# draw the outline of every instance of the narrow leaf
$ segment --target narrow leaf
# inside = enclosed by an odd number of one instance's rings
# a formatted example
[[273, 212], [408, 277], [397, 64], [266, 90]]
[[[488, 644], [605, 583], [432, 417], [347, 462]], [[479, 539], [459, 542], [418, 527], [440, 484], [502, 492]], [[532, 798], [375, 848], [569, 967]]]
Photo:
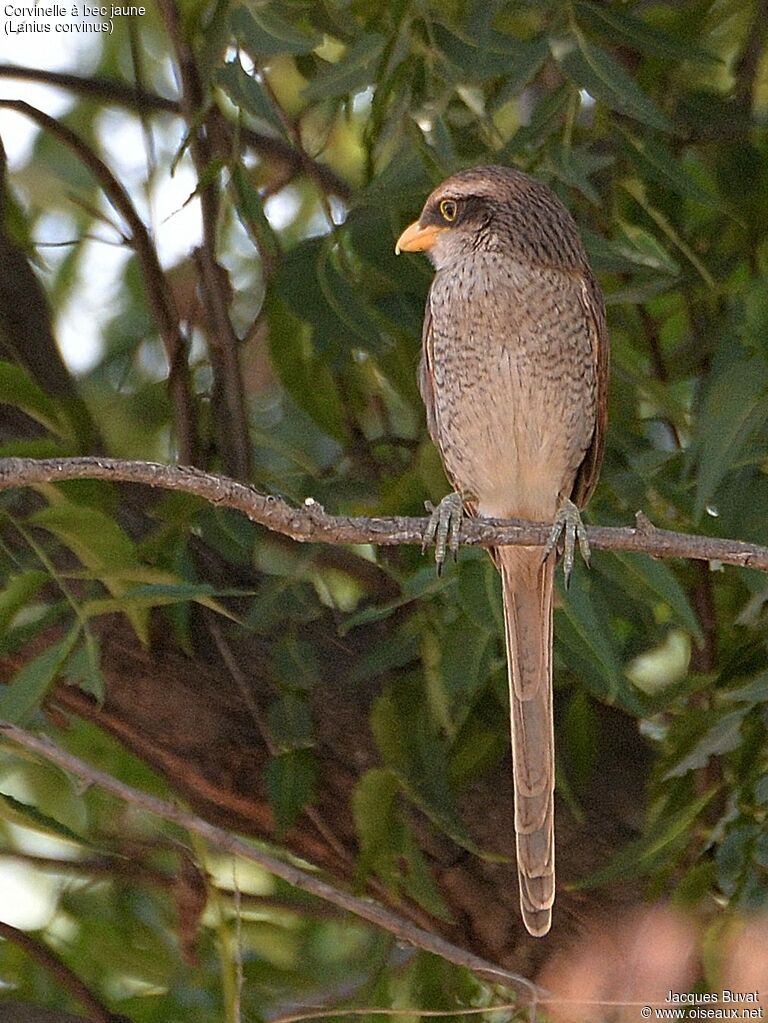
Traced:
[[610, 108], [660, 130], [670, 132], [674, 130], [672, 123], [635, 81], [607, 52], [585, 40], [581, 35], [576, 44], [559, 56], [559, 62], [565, 74], [578, 86]]
[[319, 75], [304, 88], [303, 95], [313, 101], [341, 96], [360, 91], [374, 82], [376, 65], [383, 51], [385, 43], [384, 37], [376, 33], [360, 35], [341, 59]]
[[697, 428], [691, 454], [698, 462], [698, 478], [694, 514], [698, 522], [707, 505], [711, 503], [718, 488], [723, 482], [756, 430], [768, 420], [768, 367], [760, 356], [751, 359], [735, 361], [720, 372], [712, 375], [697, 420]]
[[237, 8], [232, 15], [232, 26], [234, 33], [248, 52], [257, 56], [272, 56], [284, 54], [308, 54], [322, 43], [322, 37], [318, 34], [308, 33], [274, 12], [269, 5], [254, 5], [248, 8], [242, 6]]
[[676, 621], [700, 642], [704, 639], [699, 621], [692, 609], [685, 591], [668, 565], [661, 561], [652, 560], [642, 555], [615, 553], [610, 560], [600, 558], [600, 569], [634, 599], [650, 601], [654, 603], [662, 601], [673, 611]]
[[642, 176], [650, 178], [662, 185], [671, 189], [681, 196], [703, 204], [709, 207], [719, 208], [723, 205], [715, 193], [701, 186], [695, 178], [687, 172], [670, 150], [655, 139], [650, 137], [640, 140], [628, 132], [623, 132], [628, 144], [627, 149], [630, 156], [641, 172]]
[[0, 360], [0, 404], [7, 404], [20, 409], [52, 433], [62, 437], [67, 436], [66, 418], [60, 412], [55, 401], [47, 396], [40, 387], [26, 372], [21, 366]]
[[15, 724], [23, 724], [39, 708], [74, 646], [80, 631], [79, 624], [64, 638], [48, 648], [28, 662], [16, 673], [9, 684], [0, 688], [0, 720]]
[[692, 43], [689, 38], [681, 40], [614, 6], [589, 0], [577, 0], [576, 5], [577, 13], [595, 27], [603, 30], [613, 42], [618, 36], [635, 48], [656, 57], [666, 57], [676, 61], [693, 61], [701, 63], [722, 63], [720, 58]]
[[3, 820], [33, 831], [82, 846], [87, 844], [83, 838], [60, 821], [41, 811], [35, 806], [25, 803], [6, 793], [0, 792], [0, 816]]
[[43, 586], [50, 581], [50, 576], [43, 570], [31, 569], [26, 571], [10, 575], [7, 579], [6, 586], [0, 593], [0, 631], [4, 632], [9, 626], [19, 611], [30, 603]]
[[437, 827], [448, 835], [460, 846], [486, 859], [495, 860], [499, 858], [480, 849], [472, 839], [458, 814], [455, 797], [448, 784], [448, 766], [444, 749], [427, 714], [426, 703], [415, 679], [403, 679], [387, 689], [377, 701], [371, 714], [371, 726], [378, 746], [386, 763], [395, 774], [409, 797], [429, 818]]
[[735, 749], [741, 740], [741, 724], [750, 709], [748, 705], [739, 709], [722, 714], [715, 722], [695, 743], [690, 749], [686, 749], [664, 776], [665, 780], [681, 776], [692, 770], [697, 770], [707, 765], [711, 757], [722, 755]]
[[573, 578], [568, 594], [563, 599], [562, 606], [557, 613], [558, 621], [555, 633], [559, 641], [564, 643], [577, 658], [589, 667], [584, 676], [585, 684], [599, 699], [612, 703], [618, 702], [620, 692], [629, 689], [623, 678], [619, 656], [611, 640], [612, 632], [607, 623], [599, 619], [588, 591], [581, 578], [582, 573], [576, 573]]
[[658, 821], [645, 836], [622, 849], [605, 868], [571, 885], [578, 891], [598, 887], [620, 880], [640, 877], [653, 873], [660, 863], [673, 856], [690, 835], [692, 826], [715, 794], [714, 789], [699, 797], [679, 811]]
[[238, 60], [225, 62], [216, 75], [216, 81], [224, 89], [235, 104], [249, 113], [257, 120], [261, 121], [281, 134], [283, 133], [283, 126], [271, 102], [259, 82], [254, 76], [247, 73]]
[[274, 817], [278, 836], [282, 836], [297, 820], [302, 811], [312, 800], [317, 776], [317, 766], [314, 756], [307, 750], [290, 750], [270, 760], [265, 773], [265, 781], [268, 798]]

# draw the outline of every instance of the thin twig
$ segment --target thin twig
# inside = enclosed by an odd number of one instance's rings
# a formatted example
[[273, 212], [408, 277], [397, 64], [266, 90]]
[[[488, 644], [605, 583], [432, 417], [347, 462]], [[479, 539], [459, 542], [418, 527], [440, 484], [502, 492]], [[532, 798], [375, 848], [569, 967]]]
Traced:
[[39, 940], [23, 931], [0, 920], [0, 938], [10, 941], [22, 948], [27, 955], [41, 966], [84, 1007], [93, 1023], [123, 1023], [125, 1017], [111, 1013], [71, 968], [61, 960], [59, 956]]
[[215, 153], [209, 116], [210, 101], [204, 93], [197, 60], [183, 27], [175, 0], [159, 0], [158, 5], [175, 54], [180, 81], [181, 109], [186, 123], [190, 151], [198, 182], [197, 197], [200, 204], [202, 228], [202, 245], [196, 253], [207, 323], [211, 325], [208, 341], [217, 399], [214, 403], [214, 414], [218, 420], [218, 446], [226, 470], [239, 479], [250, 478], [251, 457], [243, 381], [238, 356], [239, 341], [229, 315], [230, 287], [227, 276], [217, 259], [220, 201], [218, 175], [212, 174]]
[[[254, 522], [300, 542], [320, 542], [338, 544], [421, 545], [428, 519], [421, 517], [358, 517], [330, 515], [310, 497], [300, 509], [273, 495], [262, 495], [250, 486], [191, 467], [96, 457], [78, 457], [54, 459], [0, 458], [0, 489], [84, 478], [136, 483], [199, 496], [212, 504], [238, 510]], [[637, 514], [635, 527], [586, 527], [589, 544], [595, 549], [644, 553], [658, 558], [676, 557], [715, 562], [768, 571], [768, 547], [742, 541], [674, 532], [655, 527], [641, 512]], [[509, 520], [465, 518], [461, 527], [461, 543], [468, 546], [494, 547], [502, 545], [544, 546], [551, 531], [551, 524]]]
[[765, 39], [768, 32], [768, 2], [764, 0], [757, 0], [754, 6], [754, 12], [742, 52], [736, 64], [734, 75], [735, 81], [733, 92], [736, 102], [751, 111], [755, 97], [755, 86], [763, 56]]
[[169, 366], [169, 389], [173, 405], [180, 457], [184, 460], [195, 461], [195, 421], [186, 355], [187, 342], [179, 327], [179, 317], [172, 291], [167, 281], [149, 233], [127, 192], [108, 166], [80, 136], [64, 124], [28, 103], [18, 100], [1, 99], [0, 108], [15, 110], [33, 121], [68, 147], [88, 169], [100, 186], [112, 207], [120, 214], [130, 231], [129, 243], [134, 251], [140, 266], [149, 304], [164, 345]]
[[73, 860], [41, 856], [14, 849], [0, 849], [0, 860], [10, 860], [24, 863], [38, 870], [80, 877], [105, 877], [113, 880], [133, 883], [155, 888], [170, 889], [177, 881], [174, 876], [146, 866], [142, 863], [131, 860], [119, 855], [104, 857]]
[[527, 1001], [536, 1001], [540, 992], [529, 980], [479, 957], [419, 927], [368, 899], [358, 897], [333, 886], [319, 877], [286, 862], [187, 811], [132, 787], [72, 755], [45, 737], [35, 735], [14, 725], [0, 722], [0, 735], [19, 746], [41, 756], [47, 761], [125, 802], [189, 831], [216, 848], [259, 864], [271, 873], [297, 888], [339, 907], [395, 936], [398, 940], [423, 949], [495, 983], [509, 985], [523, 993]]
[[[278, 750], [268, 726], [267, 716], [260, 707], [252, 685], [240, 668], [225, 638], [217, 617], [209, 611], [205, 616], [206, 623], [221, 657], [230, 675], [234, 681], [238, 691], [271, 757], [277, 756]], [[333, 831], [326, 823], [314, 807], [308, 805], [304, 811], [308, 818], [324, 840], [335, 852], [342, 862], [349, 862], [349, 856], [343, 845]]]
[[[0, 77], [39, 82], [96, 98], [107, 104], [118, 105], [126, 109], [181, 115], [180, 102], [129, 84], [96, 76], [90, 77], [17, 65], [0, 65]], [[304, 152], [300, 153], [279, 137], [265, 134], [244, 125], [238, 128], [240, 138], [247, 146], [266, 158], [278, 161], [288, 167], [293, 176], [307, 171], [307, 160], [313, 160]], [[351, 199], [352, 188], [328, 166], [315, 160], [313, 164], [312, 175], [327, 193], [344, 200]], [[216, 108], [217, 127], [224, 128], [225, 116]], [[231, 126], [227, 122], [226, 128], [231, 133]]]

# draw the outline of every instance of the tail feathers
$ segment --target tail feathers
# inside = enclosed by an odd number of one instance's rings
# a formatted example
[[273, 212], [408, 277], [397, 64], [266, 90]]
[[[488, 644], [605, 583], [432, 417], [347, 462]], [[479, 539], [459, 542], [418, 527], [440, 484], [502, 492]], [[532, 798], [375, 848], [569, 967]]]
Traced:
[[517, 859], [522, 916], [528, 932], [540, 937], [549, 931], [555, 891], [554, 850], [554, 781], [555, 773], [552, 704], [552, 641], [554, 564], [551, 558], [542, 564], [540, 548], [509, 547], [496, 549], [496, 560], [502, 575], [509, 679]]

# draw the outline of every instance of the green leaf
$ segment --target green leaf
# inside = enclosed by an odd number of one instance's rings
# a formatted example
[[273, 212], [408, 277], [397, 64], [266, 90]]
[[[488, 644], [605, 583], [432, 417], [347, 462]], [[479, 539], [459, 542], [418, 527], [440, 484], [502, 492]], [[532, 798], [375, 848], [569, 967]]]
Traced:
[[303, 89], [303, 95], [308, 99], [314, 101], [351, 94], [365, 89], [375, 81], [376, 66], [382, 54], [386, 41], [384, 37], [376, 33], [365, 33], [357, 37], [343, 57], [318, 75]]
[[756, 431], [768, 421], [768, 366], [762, 357], [756, 356], [747, 360], [738, 359], [710, 377], [697, 419], [694, 440], [689, 452], [689, 459], [697, 461], [698, 473], [694, 513], [694, 519], [698, 522]]
[[735, 702], [745, 702], [751, 705], [768, 703], [768, 672], [764, 672], [746, 683], [738, 684], [736, 688], [718, 689], [718, 699]]
[[274, 298], [269, 298], [266, 305], [270, 328], [269, 334], [270, 354], [281, 382], [298, 406], [310, 416], [314, 422], [330, 436], [344, 443], [347, 439], [347, 430], [345, 410], [333, 377], [326, 364], [315, 351], [304, 324], [290, 312], [284, 302]]
[[246, 72], [238, 59], [226, 62], [216, 73], [216, 81], [227, 93], [235, 105], [245, 110], [255, 118], [282, 134], [284, 127], [271, 101], [256, 78]]
[[15, 674], [8, 685], [0, 687], [0, 720], [15, 724], [24, 724], [40, 706], [72, 650], [80, 632], [80, 625], [72, 629], [68, 635], [25, 663], [23, 667]]
[[60, 405], [46, 395], [40, 387], [21, 366], [0, 360], [0, 404], [7, 404], [20, 409], [33, 419], [52, 433], [63, 438], [69, 438], [71, 432], [67, 419]]
[[536, 76], [549, 55], [549, 46], [546, 37], [542, 35], [519, 43], [514, 58], [504, 71], [503, 83], [501, 88], [494, 98], [493, 107], [497, 109], [514, 97], [518, 96], [529, 82]]
[[462, 557], [459, 567], [458, 596], [460, 604], [465, 613], [479, 629], [495, 634], [502, 634], [504, 628], [500, 576], [488, 556], [478, 557]]
[[272, 671], [281, 688], [308, 691], [316, 685], [320, 677], [320, 669], [316, 649], [312, 644], [298, 637], [294, 629], [289, 629], [278, 641], [273, 648], [271, 659]]
[[407, 665], [418, 657], [422, 642], [421, 630], [417, 628], [413, 621], [406, 620], [399, 627], [392, 629], [380, 640], [371, 642], [359, 656], [347, 675], [347, 684], [352, 685], [378, 677], [392, 670]]
[[403, 841], [398, 864], [402, 878], [402, 887], [406, 896], [413, 900], [430, 914], [449, 922], [455, 922], [448, 907], [442, 897], [426, 859], [419, 845], [418, 839], [407, 826], [403, 831]]
[[339, 634], [343, 636], [347, 634], [353, 629], [362, 625], [387, 619], [397, 610], [413, 602], [430, 599], [434, 596], [456, 585], [455, 577], [444, 574], [438, 577], [433, 564], [417, 570], [403, 581], [401, 595], [382, 604], [363, 608], [345, 618], [339, 627]]
[[247, 172], [239, 162], [231, 168], [231, 185], [235, 195], [238, 217], [261, 254], [263, 262], [276, 262], [280, 254], [280, 243], [264, 212], [262, 197], [253, 185]]
[[510, 161], [517, 155], [528, 148], [541, 146], [547, 139], [559, 129], [565, 111], [572, 96], [572, 88], [567, 82], [552, 91], [545, 94], [533, 111], [527, 124], [517, 130], [502, 152], [502, 161]]
[[390, 873], [392, 862], [391, 853], [401, 842], [393, 842], [393, 836], [396, 828], [403, 828], [396, 812], [397, 799], [401, 791], [401, 785], [395, 773], [387, 768], [374, 768], [367, 771], [362, 775], [355, 786], [352, 801], [352, 811], [360, 845], [360, 865], [365, 874], [374, 869], [386, 883], [391, 880]]
[[[151, 602], [156, 600], [158, 604], [184, 602], [195, 600], [208, 603], [207, 599], [216, 592], [213, 586], [208, 583], [179, 581], [181, 582], [165, 582], [147, 583], [136, 587], [130, 591], [129, 596], [134, 599], [139, 600], [147, 599]], [[125, 574], [120, 577], [126, 579]]]
[[617, 881], [638, 878], [655, 872], [661, 865], [673, 858], [689, 839], [694, 823], [715, 795], [714, 789], [695, 799], [676, 813], [661, 817], [646, 835], [622, 849], [605, 868], [571, 885], [577, 890], [584, 890], [609, 884]]
[[445, 752], [428, 715], [427, 702], [417, 680], [406, 676], [388, 687], [375, 703], [371, 716], [371, 725], [377, 745], [386, 763], [397, 777], [405, 793], [428, 817], [435, 825], [463, 848], [487, 859], [500, 860], [481, 850], [471, 838], [459, 816], [454, 795], [448, 783], [449, 772]]
[[565, 748], [568, 755], [568, 768], [566, 773], [570, 784], [579, 796], [587, 791], [599, 761], [600, 739], [600, 722], [593, 702], [585, 690], [581, 689], [574, 692], [568, 704], [562, 727], [566, 740]]
[[614, 553], [611, 558], [600, 558], [598, 563], [601, 572], [609, 577], [633, 598], [652, 604], [662, 601], [671, 609], [677, 622], [695, 637], [698, 642], [704, 641], [699, 621], [692, 609], [685, 591], [668, 565], [664, 562], [650, 559], [642, 555], [629, 553]]
[[60, 821], [41, 811], [36, 807], [21, 801], [6, 793], [0, 792], [0, 816], [3, 820], [51, 837], [75, 844], [80, 847], [88, 844], [82, 837]]
[[507, 98], [517, 94], [541, 67], [549, 52], [545, 36], [539, 36], [527, 42], [518, 40], [497, 32], [477, 34], [433, 23], [433, 34], [438, 49], [454, 69], [454, 76], [465, 82], [470, 81], [482, 82], [492, 77], [504, 77], [504, 88]]
[[68, 685], [74, 685], [91, 696], [101, 705], [105, 699], [106, 687], [106, 682], [101, 669], [101, 651], [99, 639], [86, 632], [83, 637], [83, 642], [79, 644], [68, 659], [64, 667], [64, 674]]
[[477, 690], [486, 684], [493, 654], [498, 648], [497, 632], [479, 629], [463, 614], [450, 624], [443, 634], [440, 653], [441, 675], [452, 709], [466, 708]]
[[576, 0], [576, 12], [595, 28], [604, 31], [607, 37], [613, 42], [618, 38], [624, 40], [635, 48], [654, 57], [665, 57], [677, 61], [692, 61], [702, 63], [722, 63], [720, 58], [697, 46], [687, 38], [683, 41], [614, 6], [602, 3], [595, 3], [588, 0]]
[[741, 740], [741, 724], [751, 707], [745, 706], [737, 710], [708, 714], [707, 721], [714, 721], [702, 736], [697, 738], [693, 745], [688, 744], [664, 775], [665, 779], [680, 777], [690, 771], [699, 769], [707, 765], [712, 756], [719, 756], [732, 751], [738, 746]]
[[0, 632], [5, 632], [9, 627], [18, 613], [29, 604], [43, 586], [50, 582], [50, 576], [43, 570], [31, 569], [22, 572], [9, 575], [4, 588], [0, 593]]
[[96, 598], [84, 601], [80, 606], [82, 617], [91, 618], [123, 612], [132, 622], [137, 621], [142, 625], [142, 639], [146, 614], [151, 609], [160, 607], [173, 608], [193, 601], [214, 611], [232, 621], [240, 623], [240, 619], [219, 602], [207, 596], [207, 586], [203, 584], [189, 584], [167, 585], [158, 584], [124, 589], [118, 597]]
[[[122, 599], [137, 606], [165, 606], [193, 602], [205, 607], [234, 622], [240, 622], [240, 618], [229, 610], [217, 597], [250, 595], [253, 591], [244, 591], [239, 589], [225, 590], [216, 590], [211, 584], [200, 582], [175, 581], [178, 577], [172, 572], [154, 571], [156, 575], [173, 581], [161, 581], [148, 583], [131, 588], [124, 593]], [[129, 581], [129, 573], [121, 573], [121, 579]], [[151, 569], [146, 575], [153, 574]], [[107, 581], [110, 576], [104, 576]]]
[[356, 785], [352, 800], [352, 810], [359, 841], [358, 883], [362, 885], [372, 872], [385, 884], [390, 894], [396, 897], [402, 891], [430, 913], [447, 920], [449, 913], [414, 837], [403, 820], [399, 808], [401, 785], [394, 773], [388, 769], [375, 768], [365, 772]]
[[718, 881], [724, 892], [732, 898], [743, 885], [755, 859], [756, 845], [761, 829], [756, 822], [750, 821], [745, 823], [735, 823], [728, 828], [724, 837], [716, 850], [715, 859], [718, 871]]
[[254, 56], [274, 56], [286, 54], [308, 54], [322, 43], [322, 37], [314, 33], [308, 33], [275, 13], [271, 5], [254, 5], [249, 8], [241, 6], [234, 11], [232, 17], [232, 29], [246, 50]]
[[569, 590], [556, 614], [557, 620], [555, 632], [558, 641], [568, 648], [570, 656], [583, 664], [583, 680], [589, 691], [599, 699], [612, 704], [618, 703], [627, 709], [638, 710], [640, 705], [623, 674], [619, 654], [613, 642], [613, 631], [608, 620], [598, 616], [583, 572], [576, 572], [573, 577]]
[[573, 146], [557, 145], [552, 147], [549, 156], [549, 165], [554, 175], [566, 184], [581, 191], [593, 204], [599, 205], [602, 198], [599, 190], [590, 180], [590, 175], [606, 168], [614, 162], [615, 156], [604, 153], [594, 152], [585, 146]]
[[671, 189], [684, 198], [690, 199], [711, 208], [722, 208], [722, 204], [718, 196], [712, 191], [701, 186], [694, 176], [686, 171], [684, 167], [667, 147], [654, 138], [648, 137], [640, 140], [628, 132], [622, 133], [628, 144], [626, 150], [640, 172], [642, 177], [651, 179], [663, 186]]
[[51, 532], [74, 553], [80, 561], [95, 573], [106, 570], [107, 573], [119, 573], [122, 569], [136, 566], [138, 562], [134, 543], [116, 521], [95, 507], [61, 501], [36, 512], [28, 519], [29, 523]]
[[628, 178], [621, 182], [623, 188], [631, 195], [644, 211], [658, 226], [667, 237], [696, 269], [709, 289], [714, 293], [717, 289], [717, 284], [705, 265], [692, 248], [679, 232], [671, 220], [649, 200], [644, 182], [634, 178]]
[[269, 708], [268, 722], [270, 737], [280, 752], [310, 748], [314, 745], [312, 711], [304, 695], [293, 691], [284, 692]]
[[295, 823], [303, 810], [311, 801], [314, 794], [317, 776], [317, 765], [314, 756], [307, 750], [292, 749], [270, 759], [265, 772], [265, 782], [268, 799], [274, 816], [277, 833], [280, 838]]
[[575, 43], [557, 56], [564, 73], [580, 88], [584, 89], [597, 100], [603, 102], [611, 109], [624, 114], [650, 126], [666, 132], [674, 132], [672, 123], [635, 81], [608, 53], [579, 36]]
[[[28, 522], [49, 531], [74, 553], [96, 578], [100, 579], [117, 601], [126, 596], [130, 585], [121, 577], [124, 572], [138, 571], [140, 565], [135, 545], [119, 524], [97, 508], [58, 499], [56, 503], [40, 510], [29, 517]], [[125, 613], [141, 641], [146, 644], [148, 640], [148, 600], [132, 603], [126, 600], [124, 605], [114, 608]]]
[[636, 225], [618, 218], [617, 222], [618, 230], [616, 237], [610, 245], [616, 253], [635, 265], [648, 268], [675, 278], [680, 275], [680, 267], [652, 234]]

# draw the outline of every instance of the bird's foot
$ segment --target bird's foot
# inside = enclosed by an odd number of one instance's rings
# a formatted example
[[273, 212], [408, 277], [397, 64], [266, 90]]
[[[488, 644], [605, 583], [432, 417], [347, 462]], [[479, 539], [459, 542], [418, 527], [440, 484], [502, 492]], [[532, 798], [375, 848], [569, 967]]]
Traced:
[[577, 541], [582, 556], [585, 562], [589, 566], [591, 553], [584, 525], [577, 507], [570, 499], [565, 499], [561, 504], [558, 510], [548, 539], [543, 552], [542, 561], [546, 559], [556, 549], [562, 535], [563, 538], [563, 571], [566, 590], [568, 588], [574, 563], [575, 547]]
[[459, 493], [455, 492], [445, 496], [435, 508], [430, 501], [425, 502], [426, 509], [431, 513], [430, 518], [424, 533], [422, 545], [422, 554], [426, 549], [427, 545], [435, 541], [435, 558], [438, 575], [441, 575], [447, 548], [452, 554], [456, 561], [460, 542], [461, 523], [464, 513], [462, 498]]

